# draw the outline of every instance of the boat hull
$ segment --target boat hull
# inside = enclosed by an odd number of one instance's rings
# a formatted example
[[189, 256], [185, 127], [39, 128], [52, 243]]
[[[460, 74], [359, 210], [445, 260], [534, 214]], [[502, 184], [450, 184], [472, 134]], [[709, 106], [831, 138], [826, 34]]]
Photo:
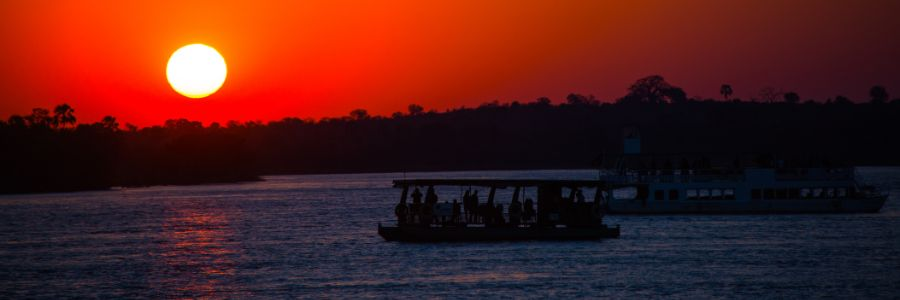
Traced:
[[603, 226], [568, 228], [556, 228], [550, 227], [546, 228], [506, 227], [433, 227], [407, 226], [378, 226], [378, 234], [388, 241], [417, 242], [454, 242], [477, 241], [502, 241], [525, 240], [594, 240], [606, 238], [619, 238], [620, 230], [618, 226], [614, 227]]
[[637, 199], [621, 200], [610, 200], [608, 214], [801, 214], [824, 213], [878, 213], [886, 200], [886, 197], [872, 197], [870, 198], [846, 199], [791, 199], [742, 201], [728, 200], [664, 201], [648, 202]]

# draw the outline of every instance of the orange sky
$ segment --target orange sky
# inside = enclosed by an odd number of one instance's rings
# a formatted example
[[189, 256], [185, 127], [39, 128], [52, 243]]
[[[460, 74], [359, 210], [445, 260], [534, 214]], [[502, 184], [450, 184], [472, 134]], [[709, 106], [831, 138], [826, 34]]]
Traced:
[[[900, 1], [783, 1], [779, 0], [615, 1], [248, 1], [63, 1], [0, 1], [0, 77], [0, 118], [28, 113], [33, 106], [51, 107], [65, 101], [74, 107], [80, 122], [93, 122], [105, 115], [114, 115], [121, 121], [146, 126], [181, 117], [200, 121], [271, 120], [289, 116], [306, 117], [341, 116], [358, 107], [383, 115], [405, 110], [409, 102], [440, 110], [490, 101], [530, 101], [542, 95], [561, 101], [568, 92], [592, 94], [603, 100], [619, 98], [636, 78], [659, 73], [694, 96], [717, 97], [719, 84], [731, 83], [738, 98], [756, 97], [766, 85], [800, 93], [801, 97], [822, 99], [840, 94], [862, 101], [873, 84], [885, 85], [894, 98], [900, 95]], [[222, 89], [208, 98], [193, 101], [174, 92], [165, 80], [165, 65], [173, 50], [189, 43], [205, 43], [218, 49], [229, 65], [229, 75]]]

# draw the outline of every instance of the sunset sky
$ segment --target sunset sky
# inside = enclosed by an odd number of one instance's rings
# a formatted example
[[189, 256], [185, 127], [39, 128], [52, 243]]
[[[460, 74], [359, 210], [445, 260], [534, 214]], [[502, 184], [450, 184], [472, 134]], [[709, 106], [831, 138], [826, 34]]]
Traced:
[[[722, 83], [730, 83], [739, 98], [756, 97], [764, 86], [798, 93], [804, 99], [823, 99], [841, 94], [862, 102], [873, 84], [885, 85], [894, 99], [900, 94], [900, 1], [785, 1], [781, 0], [627, 1], [201, 1], [14, 1], [0, 1], [0, 77], [0, 118], [66, 102], [74, 107], [80, 122], [93, 122], [108, 114], [140, 126], [160, 124], [166, 119], [183, 118], [208, 122], [235, 120], [274, 120], [289, 116], [308, 117], [343, 116], [355, 108], [364, 108], [373, 114], [388, 115], [413, 103], [437, 110], [498, 100], [529, 102], [543, 95], [560, 102], [570, 92], [595, 95], [602, 100], [615, 100], [637, 78], [658, 73], [693, 96], [721, 98], [717, 91]], [[175, 92], [166, 81], [166, 62], [175, 50], [192, 42], [214, 46], [228, 63], [228, 76], [220, 91], [206, 98], [190, 99]]]

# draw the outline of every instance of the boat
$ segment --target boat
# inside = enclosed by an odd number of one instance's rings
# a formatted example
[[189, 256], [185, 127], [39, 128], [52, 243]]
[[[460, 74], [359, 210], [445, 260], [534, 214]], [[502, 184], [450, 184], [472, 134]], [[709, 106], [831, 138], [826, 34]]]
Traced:
[[794, 155], [752, 154], [727, 155], [715, 154], [645, 154], [640, 152], [640, 136], [633, 130], [626, 130], [623, 153], [609, 169], [614, 170], [598, 177], [608, 191], [608, 213], [613, 214], [787, 214], [810, 213], [878, 213], [889, 196], [873, 186], [861, 183], [855, 167], [826, 160]]
[[713, 175], [685, 173], [629, 175], [611, 184], [611, 195], [608, 201], [608, 214], [686, 214], [690, 213], [711, 214], [784, 214], [807, 213], [878, 213], [888, 197], [872, 186], [859, 184], [855, 179], [854, 168], [829, 169], [821, 168], [785, 169], [765, 168], [746, 168], [730, 174], [717, 174]]
[[[607, 226], [603, 221], [606, 206], [597, 192], [591, 202], [584, 199], [582, 189], [600, 191], [598, 180], [538, 180], [466, 179], [413, 179], [393, 181], [394, 187], [402, 189], [400, 200], [395, 209], [397, 224], [385, 226], [378, 224], [378, 234], [388, 241], [415, 242], [517, 241], [528, 240], [595, 240], [620, 237], [620, 226]], [[467, 192], [461, 196], [464, 203], [447, 201], [439, 203], [434, 188], [441, 186], [465, 188], [479, 187], [488, 191], [487, 202], [479, 201], [476, 191], [474, 198]], [[512, 197], [505, 211], [497, 196], [497, 189], [512, 189]], [[535, 191], [536, 202], [524, 196], [526, 188]], [[425, 201], [420, 201], [423, 196], [418, 188], [426, 188]], [[413, 202], [407, 205], [407, 198], [413, 198]], [[522, 204], [521, 198], [526, 198]]]
[[619, 236], [619, 227], [585, 227], [563, 228], [535, 226], [531, 227], [502, 227], [498, 228], [486, 227], [432, 227], [428, 228], [416, 226], [382, 226], [379, 223], [378, 234], [388, 241], [419, 242], [454, 242], [477, 241], [505, 241], [528, 240], [594, 240], [606, 238], [615, 238]]

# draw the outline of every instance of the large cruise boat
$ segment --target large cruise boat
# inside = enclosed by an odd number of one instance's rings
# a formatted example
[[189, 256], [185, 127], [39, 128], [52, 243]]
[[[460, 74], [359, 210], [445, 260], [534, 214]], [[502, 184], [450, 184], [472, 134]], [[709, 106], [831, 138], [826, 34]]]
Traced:
[[679, 213], [874, 213], [880, 210], [888, 196], [871, 187], [856, 182], [854, 168], [807, 168], [791, 169], [769, 168], [745, 168], [731, 174], [682, 174], [677, 170], [671, 174], [628, 174], [624, 176], [610, 176], [604, 179], [614, 183], [615, 188], [608, 199], [608, 213], [613, 214]]
[[606, 197], [609, 214], [695, 213], [874, 213], [879, 211], [887, 199], [887, 195], [859, 181], [854, 166], [840, 166], [820, 160], [809, 159], [797, 161], [782, 160], [772, 155], [750, 155], [736, 156], [728, 163], [715, 163], [706, 155], [646, 155], [640, 153], [640, 136], [626, 132], [623, 155], [616, 163], [615, 172], [601, 177], [601, 181], [608, 184], [610, 192]]

